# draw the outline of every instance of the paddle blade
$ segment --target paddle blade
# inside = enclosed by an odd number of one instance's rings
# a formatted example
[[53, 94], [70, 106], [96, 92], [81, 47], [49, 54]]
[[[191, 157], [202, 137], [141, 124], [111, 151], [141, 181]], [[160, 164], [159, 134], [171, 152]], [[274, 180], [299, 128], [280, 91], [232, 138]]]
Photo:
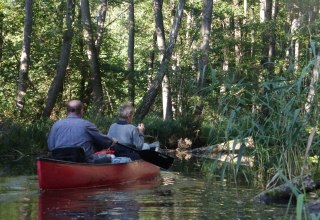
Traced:
[[140, 155], [142, 159], [148, 162], [158, 166], [166, 170], [170, 168], [173, 163], [174, 159], [174, 158], [159, 152], [150, 150], [141, 150], [143, 151], [139, 151], [139, 155]]

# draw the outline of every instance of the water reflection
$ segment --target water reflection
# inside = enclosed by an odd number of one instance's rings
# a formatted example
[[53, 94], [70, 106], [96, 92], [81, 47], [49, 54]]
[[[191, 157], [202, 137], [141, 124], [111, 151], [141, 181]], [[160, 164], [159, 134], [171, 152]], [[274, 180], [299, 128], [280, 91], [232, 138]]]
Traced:
[[160, 186], [160, 178], [140, 182], [133, 182], [106, 188], [81, 189], [67, 190], [46, 191], [39, 193], [38, 218], [39, 220], [68, 219], [138, 219], [139, 215], [140, 204], [134, 197], [134, 190], [148, 190]]
[[95, 217], [110, 216], [116, 216], [122, 219], [138, 219], [139, 204], [135, 200], [120, 192], [119, 193], [101, 190], [96, 191], [88, 190], [81, 191], [80, 190], [69, 192], [48, 192], [41, 194], [39, 201], [38, 218], [39, 220], [58, 219], [94, 219]]

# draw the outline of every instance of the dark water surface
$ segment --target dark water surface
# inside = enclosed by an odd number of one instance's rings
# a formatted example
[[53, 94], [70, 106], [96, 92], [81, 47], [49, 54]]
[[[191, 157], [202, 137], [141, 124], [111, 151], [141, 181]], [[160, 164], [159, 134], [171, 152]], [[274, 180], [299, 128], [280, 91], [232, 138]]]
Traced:
[[[0, 220], [34, 219], [51, 220], [57, 219], [61, 220], [68, 219], [143, 219], [168, 220], [175, 219], [180, 220], [205, 219], [259, 219], [263, 220], [268, 219], [284, 219], [286, 211], [286, 206], [264, 205], [253, 202], [252, 198], [259, 193], [259, 189], [250, 188], [246, 186], [239, 186], [231, 185], [221, 181], [215, 182], [205, 180], [195, 173], [191, 174], [185, 171], [179, 171], [174, 166], [171, 171], [161, 171], [160, 179], [148, 182], [132, 184], [125, 186], [118, 186], [115, 188], [104, 188], [73, 190], [51, 191], [39, 193], [36, 176], [0, 177]], [[285, 219], [294, 219], [294, 216], [289, 216]]]

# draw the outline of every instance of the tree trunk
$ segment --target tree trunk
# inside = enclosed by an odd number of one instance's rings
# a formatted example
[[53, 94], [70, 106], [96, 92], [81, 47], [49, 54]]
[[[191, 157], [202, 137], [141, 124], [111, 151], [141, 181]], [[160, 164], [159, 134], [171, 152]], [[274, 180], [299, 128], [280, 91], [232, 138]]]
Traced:
[[[181, 74], [178, 75], [180, 76], [179, 79], [178, 87], [177, 90], [178, 88], [177, 95], [176, 110], [176, 114], [179, 113], [179, 114], [183, 113], [183, 109], [185, 104], [184, 101], [185, 100], [184, 95], [184, 88], [185, 80], [186, 80], [184, 76]], [[179, 64], [179, 57], [177, 61]]]
[[97, 53], [99, 56], [101, 44], [103, 39], [103, 33], [105, 29], [104, 27], [106, 15], [107, 7], [108, 5], [107, 0], [100, 0], [99, 11], [97, 22], [97, 31], [95, 45]]
[[300, 47], [300, 43], [297, 37], [293, 42], [294, 42], [294, 67], [295, 72], [297, 72], [299, 68], [299, 61]]
[[[235, 43], [234, 47], [235, 57], [235, 62], [236, 72], [238, 72], [241, 56], [241, 25], [240, 16], [237, 12], [233, 14], [234, 24], [234, 35]], [[234, 8], [239, 7], [239, 0], [233, 0]]]
[[172, 102], [171, 95], [170, 82], [169, 77], [165, 73], [162, 83], [162, 97], [163, 115], [163, 120], [171, 120], [173, 119]]
[[175, 19], [173, 24], [172, 27], [168, 44], [167, 44], [165, 52], [160, 64], [159, 68], [157, 72], [156, 77], [151, 87], [144, 96], [142, 102], [137, 109], [137, 110], [136, 114], [138, 119], [142, 120], [148, 113], [151, 106], [153, 104], [158, 93], [163, 79], [166, 71], [167, 71], [167, 66], [171, 57], [174, 47], [180, 25], [182, 14], [185, 4], [185, 0], [179, 0], [178, 6], [176, 12]]
[[149, 89], [151, 87], [153, 79], [154, 64], [155, 58], [155, 52], [157, 37], [156, 31], [155, 30], [153, 36], [152, 45], [149, 53], [148, 70], [148, 74], [147, 72], [148, 80], [148, 84], [147, 88]]
[[[253, 58], [255, 55], [255, 32], [253, 27], [250, 32], [251, 40], [250, 55]], [[253, 24], [255, 23], [255, 18], [254, 13], [255, 15], [254, 7], [250, 7], [250, 23]]]
[[189, 4], [191, 5], [190, 11], [191, 12], [187, 13], [186, 21], [187, 25], [186, 36], [186, 40], [185, 40], [187, 47], [188, 45], [190, 49], [191, 47], [191, 56], [192, 62], [191, 67], [192, 71], [197, 72], [198, 63], [198, 59], [196, 51], [197, 51], [197, 47], [194, 41], [193, 27], [197, 26], [195, 20], [195, 15], [194, 0], [191, 0]]
[[32, 10], [33, 0], [26, 0], [25, 3], [25, 11], [24, 28], [23, 43], [20, 60], [19, 78], [18, 83], [18, 92], [16, 100], [16, 105], [20, 112], [21, 114], [23, 110], [25, 103], [25, 95], [27, 90], [28, 84], [28, 73], [30, 62], [30, 50], [31, 44], [32, 22], [32, 15]]
[[[224, 45], [222, 53], [223, 53], [223, 61], [222, 68], [225, 74], [227, 74], [230, 68], [230, 63], [229, 59], [230, 55], [228, 54], [230, 54], [228, 45]], [[225, 17], [222, 28], [223, 29], [225, 34], [224, 33], [225, 43], [229, 37], [230, 22], [230, 18], [228, 16], [226, 19]]]
[[129, 12], [129, 27], [128, 46], [128, 61], [127, 65], [128, 69], [128, 99], [134, 106], [135, 92], [135, 83], [134, 64], [134, 51], [135, 27], [134, 8], [134, 0], [130, 0], [129, 3], [128, 14]]
[[3, 29], [4, 15], [1, 11], [0, 14], [0, 63], [2, 62], [3, 48], [4, 38], [3, 33]]
[[276, 25], [278, 13], [279, 0], [274, 0], [272, 7], [272, 15], [271, 19], [272, 23], [270, 32], [271, 32], [269, 40], [269, 44], [268, 59], [268, 64], [269, 62], [268, 69], [270, 74], [274, 74], [275, 65], [276, 47]]
[[[79, 60], [79, 65], [78, 67], [80, 72], [81, 80], [80, 78], [79, 93], [79, 99], [87, 106], [91, 105], [90, 104], [90, 96], [92, 92], [91, 82], [89, 76], [88, 65], [85, 61], [86, 59], [85, 57], [84, 40], [82, 36], [77, 37], [77, 43], [79, 50], [79, 55], [80, 53]], [[79, 8], [77, 20], [77, 24], [79, 28], [79, 33], [83, 32], [82, 23], [81, 18], [82, 20], [81, 13], [81, 9]]]
[[203, 86], [204, 82], [205, 75], [206, 69], [208, 65], [208, 53], [210, 38], [211, 27], [212, 17], [213, 4], [213, 0], [204, 0], [203, 5], [203, 16], [201, 29], [202, 39], [202, 43], [200, 47], [199, 71], [198, 84], [201, 88]]
[[296, 71], [298, 69], [299, 51], [299, 41], [296, 35], [301, 25], [301, 19], [303, 19], [299, 16], [302, 14], [292, 11], [291, 13], [293, 14], [292, 17], [290, 15], [290, 20], [287, 22], [290, 23], [290, 35], [293, 36], [291, 40], [290, 44], [288, 48], [287, 55], [288, 69], [292, 71]]
[[243, 23], [244, 25], [247, 21], [248, 11], [248, 0], [244, 0], [243, 3], [243, 8], [244, 18]]
[[[306, 103], [305, 104], [305, 111], [308, 115], [311, 111], [312, 106], [317, 108], [319, 99], [314, 100], [317, 95], [317, 88], [319, 83], [320, 67], [320, 47], [317, 41], [310, 39], [310, 43], [309, 41], [311, 51], [314, 58], [313, 70], [312, 70], [310, 83], [309, 87], [309, 91]], [[315, 23], [319, 15], [319, 5], [315, 6], [310, 6], [310, 7], [308, 15], [308, 25], [311, 26]]]
[[260, 21], [261, 23], [265, 22], [265, 13], [266, 1], [268, 0], [260, 0]]
[[[203, 3], [203, 16], [201, 30], [202, 38], [202, 42], [200, 48], [199, 68], [198, 79], [197, 78], [198, 86], [199, 88], [203, 87], [205, 79], [205, 75], [208, 70], [207, 70], [209, 62], [208, 53], [209, 46], [210, 40], [211, 25], [212, 19], [213, 4], [213, 0], [204, 0]], [[201, 117], [203, 108], [203, 96], [200, 92], [200, 100], [195, 107], [194, 114], [197, 118]]]
[[[182, 75], [182, 74], [179, 70], [179, 54], [176, 52], [174, 52], [171, 59], [171, 80], [170, 85], [175, 85], [171, 87], [170, 88], [171, 106], [172, 112], [172, 116], [171, 121], [174, 117], [175, 119], [178, 112], [179, 113], [177, 110], [178, 104], [178, 98], [179, 86], [176, 86], [180, 84], [180, 79], [177, 77]], [[174, 94], [175, 96], [172, 95]], [[164, 79], [165, 81], [165, 78]]]
[[[159, 61], [161, 62], [162, 59], [164, 55], [165, 49], [165, 35], [163, 22], [162, 5], [162, 0], [154, 0], [154, 6], [155, 22], [155, 26], [157, 37], [157, 42], [159, 50]], [[162, 83], [162, 97], [163, 115], [163, 119], [166, 120], [171, 120], [173, 116], [172, 113], [171, 91], [170, 89], [169, 78], [166, 72], [165, 74]]]
[[94, 41], [91, 20], [89, 4], [88, 0], [81, 0], [81, 10], [83, 29], [83, 33], [85, 42], [87, 46], [87, 53], [90, 69], [90, 79], [92, 87], [93, 95], [93, 103], [95, 111], [99, 113], [102, 113], [103, 109], [103, 93], [101, 80], [99, 63], [98, 56]]
[[71, 49], [72, 44], [73, 32], [72, 24], [74, 20], [75, 10], [75, 6], [73, 0], [66, 0], [66, 25], [67, 29], [64, 32], [63, 37], [63, 41], [61, 49], [60, 54], [59, 62], [57, 66], [56, 74], [52, 82], [48, 92], [47, 98], [44, 109], [43, 109], [41, 117], [45, 118], [50, 117], [52, 111], [58, 97], [61, 92], [63, 92], [63, 88], [66, 71], [69, 61]]
[[154, 8], [155, 22], [155, 26], [157, 38], [157, 44], [159, 49], [160, 55], [159, 54], [160, 60], [161, 60], [164, 54], [165, 48], [165, 37], [163, 21], [162, 6], [162, 0], [154, 0]]
[[274, 73], [274, 66], [275, 44], [275, 21], [277, 14], [274, 14], [272, 17], [272, 12], [277, 13], [277, 7], [278, 1], [276, 1], [274, 5], [272, 0], [265, 0], [263, 5], [260, 6], [265, 10], [260, 9], [264, 12], [264, 14], [261, 18], [261, 21], [264, 23], [266, 27], [262, 34], [262, 44], [263, 49], [262, 50], [262, 58], [261, 63], [265, 69], [267, 69], [269, 75], [273, 75]]
[[310, 113], [311, 107], [312, 107], [314, 102], [314, 98], [317, 93], [316, 89], [319, 81], [320, 60], [320, 51], [315, 58], [315, 60], [312, 73], [311, 76], [311, 80], [309, 88], [310, 88], [309, 91], [306, 104], [305, 105], [305, 109], [306, 113]]

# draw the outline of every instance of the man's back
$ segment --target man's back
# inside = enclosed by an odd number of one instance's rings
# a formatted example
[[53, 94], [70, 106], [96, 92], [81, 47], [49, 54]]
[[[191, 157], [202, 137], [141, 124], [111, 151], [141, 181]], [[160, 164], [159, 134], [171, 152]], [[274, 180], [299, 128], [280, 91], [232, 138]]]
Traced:
[[92, 146], [92, 139], [87, 131], [91, 124], [91, 123], [87, 121], [76, 116], [68, 116], [67, 118], [57, 121], [53, 126], [50, 132], [48, 140], [48, 147], [50, 151], [57, 148], [66, 147], [80, 147], [84, 148], [86, 156], [89, 156], [94, 153]]

